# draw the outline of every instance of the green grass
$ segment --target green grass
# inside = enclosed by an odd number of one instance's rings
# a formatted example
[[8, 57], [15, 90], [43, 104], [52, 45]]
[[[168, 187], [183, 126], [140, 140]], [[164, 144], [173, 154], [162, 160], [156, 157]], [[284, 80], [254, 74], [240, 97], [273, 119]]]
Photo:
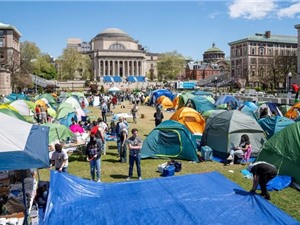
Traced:
[[[213, 161], [197, 163], [191, 163], [187, 161], [181, 160], [182, 164], [182, 171], [176, 174], [175, 176], [190, 174], [204, 173], [206, 172], [217, 171], [246, 190], [250, 190], [252, 186], [252, 180], [244, 178], [240, 172], [241, 169], [245, 169], [246, 166], [240, 165], [225, 166], [221, 163], [215, 162]], [[101, 173], [101, 178], [102, 182], [124, 182], [126, 177], [128, 176], [128, 163], [122, 164], [118, 162], [116, 143], [109, 141], [107, 144], [107, 154], [102, 156]], [[300, 196], [299, 192], [293, 188], [287, 188], [281, 191], [274, 191], [270, 192], [271, 196], [271, 202], [278, 207], [299, 221], [300, 221]], [[154, 127], [154, 120], [153, 118], [154, 108], [146, 106], [140, 106], [139, 115], [143, 114], [145, 115], [145, 119], [138, 119], [138, 123], [134, 124], [131, 120], [128, 121], [131, 129], [135, 126], [139, 131], [139, 136], [144, 140]], [[90, 179], [89, 164], [81, 155], [71, 154], [69, 160], [69, 173], [86, 179]], [[168, 161], [168, 159], [144, 159], [141, 164], [142, 166], [142, 173], [143, 179], [157, 178], [161, 175], [157, 170], [158, 165]], [[42, 169], [40, 172], [40, 180], [49, 180], [49, 169]], [[125, 103], [126, 109], [121, 109], [118, 105], [118, 109], [114, 109], [114, 112], [130, 112], [131, 106], [127, 103]], [[96, 119], [100, 114], [98, 109], [95, 107], [89, 109], [93, 111], [89, 115]], [[164, 113], [167, 120], [173, 113]], [[134, 168], [134, 172], [133, 179], [137, 178], [136, 172], [136, 168]], [[230, 169], [234, 172], [229, 172]]]

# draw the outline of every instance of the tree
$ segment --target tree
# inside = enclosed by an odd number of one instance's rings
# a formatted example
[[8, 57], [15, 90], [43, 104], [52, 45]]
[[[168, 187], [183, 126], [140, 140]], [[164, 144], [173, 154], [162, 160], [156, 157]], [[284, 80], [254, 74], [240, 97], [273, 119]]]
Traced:
[[185, 59], [181, 54], [176, 51], [175, 51], [164, 53], [159, 57], [157, 65], [158, 75], [158, 79], [161, 81], [167, 80], [171, 80], [175, 79], [184, 71], [185, 67]]
[[91, 71], [91, 61], [88, 55], [84, 55], [80, 53], [75, 49], [71, 48], [68, 48], [64, 49], [63, 54], [57, 61], [58, 65], [60, 68], [59, 74], [59, 78], [62, 80], [69, 80], [67, 79], [73, 80], [77, 77], [75, 76], [85, 79], [90, 79]]
[[45, 53], [38, 55], [36, 59], [34, 61], [33, 59], [32, 65], [33, 69], [32, 70], [33, 74], [34, 74], [48, 80], [55, 79], [57, 79], [57, 74], [56, 69], [53, 63], [52, 64], [52, 59], [49, 54], [43, 54]]

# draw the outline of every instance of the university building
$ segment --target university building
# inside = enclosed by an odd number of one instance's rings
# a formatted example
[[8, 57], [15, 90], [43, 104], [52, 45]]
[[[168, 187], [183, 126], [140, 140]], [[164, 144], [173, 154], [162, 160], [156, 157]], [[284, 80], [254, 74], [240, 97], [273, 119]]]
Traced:
[[2, 95], [6, 95], [11, 93], [12, 92], [11, 83], [11, 75], [8, 69], [8, 66], [12, 65], [13, 63], [16, 68], [20, 65], [20, 41], [21, 33], [14, 27], [8, 24], [6, 24], [0, 23], [0, 94]]
[[[297, 46], [298, 44], [297, 37], [292, 36], [276, 35], [271, 34], [271, 31], [267, 31], [263, 34], [257, 33], [254, 35], [235, 41], [228, 43], [230, 47], [231, 73], [231, 76], [238, 80], [243, 84], [245, 84], [247, 80], [249, 85], [253, 87], [258, 86], [261, 81], [270, 77], [271, 73], [268, 65], [269, 59], [273, 58], [277, 56], [297, 56]], [[299, 68], [299, 57], [298, 59], [298, 70]]]

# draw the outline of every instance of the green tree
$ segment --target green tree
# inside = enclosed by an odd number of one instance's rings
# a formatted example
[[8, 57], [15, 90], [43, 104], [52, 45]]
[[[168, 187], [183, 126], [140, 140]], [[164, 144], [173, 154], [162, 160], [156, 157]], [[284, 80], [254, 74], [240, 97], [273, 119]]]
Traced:
[[84, 55], [80, 53], [75, 49], [71, 48], [68, 48], [64, 49], [63, 54], [57, 61], [58, 67], [60, 68], [59, 73], [58, 75], [61, 80], [73, 80], [78, 77], [78, 78], [83, 79], [90, 79], [91, 69], [91, 61], [88, 55]]
[[172, 52], [163, 53], [159, 58], [157, 64], [158, 75], [158, 79], [161, 81], [177, 79], [176, 78], [181, 75], [185, 68], [186, 63], [185, 59], [181, 54], [176, 51], [172, 51]]
[[33, 70], [33, 74], [37, 75], [45, 79], [49, 80], [53, 79], [57, 79], [57, 74], [56, 69], [53, 63], [52, 64], [52, 59], [49, 54], [41, 54], [32, 62]]

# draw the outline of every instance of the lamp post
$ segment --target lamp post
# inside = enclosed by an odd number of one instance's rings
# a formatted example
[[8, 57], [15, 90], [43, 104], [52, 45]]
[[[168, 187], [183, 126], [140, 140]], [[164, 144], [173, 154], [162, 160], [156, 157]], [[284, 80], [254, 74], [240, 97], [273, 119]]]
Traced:
[[290, 71], [288, 74], [288, 82], [289, 80], [288, 85], [288, 99], [292, 98], [291, 97], [291, 82], [292, 74]]

